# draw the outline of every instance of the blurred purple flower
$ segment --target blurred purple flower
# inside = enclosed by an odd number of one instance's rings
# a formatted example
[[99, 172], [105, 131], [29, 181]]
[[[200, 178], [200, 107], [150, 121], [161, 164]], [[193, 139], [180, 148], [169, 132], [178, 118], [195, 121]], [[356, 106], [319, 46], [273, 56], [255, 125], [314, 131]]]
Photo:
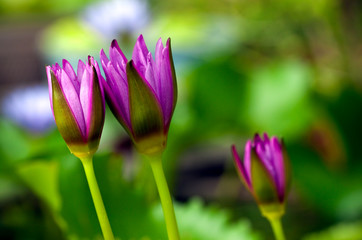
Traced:
[[263, 140], [257, 133], [252, 141], [248, 140], [245, 146], [244, 159], [243, 161], [241, 160], [234, 144], [232, 147], [232, 153], [239, 175], [247, 189], [252, 193], [259, 205], [278, 204], [284, 204], [289, 189], [290, 181], [290, 176], [289, 161], [282, 141], [280, 141], [274, 136], [270, 139], [265, 132]]
[[108, 38], [116, 38], [122, 33], [132, 33], [145, 26], [149, 19], [149, 11], [147, 3], [145, 1], [137, 0], [112, 0], [108, 1], [104, 1], [96, 3], [87, 7], [83, 13], [82, 18], [89, 24], [103, 34]]
[[103, 127], [105, 115], [105, 101], [102, 86], [100, 82], [102, 78], [98, 64], [92, 57], [88, 57], [87, 65], [79, 59], [77, 75], [67, 60], [63, 59], [63, 68], [60, 67], [58, 63], [52, 66], [47, 66], [46, 69], [49, 86], [49, 94], [51, 106], [58, 129], [68, 146], [71, 152], [78, 157], [86, 155], [92, 155], [97, 150]]
[[2, 110], [5, 116], [17, 124], [26, 129], [32, 132], [37, 133], [43, 133], [49, 130], [54, 126], [54, 122], [52, 114], [49, 108], [49, 97], [48, 88], [45, 86], [34, 86], [25, 88], [17, 89], [5, 97], [2, 103]]
[[177, 98], [177, 85], [169, 38], [164, 48], [161, 38], [157, 42], [154, 60], [148, 49], [141, 34], [136, 43], [133, 53], [132, 59], [128, 63], [126, 58], [119, 47], [117, 41], [113, 40], [109, 51], [110, 59], [109, 61], [102, 48], [100, 55], [101, 62], [106, 76], [107, 81], [103, 81], [103, 85], [105, 90], [107, 101], [113, 113], [129, 134], [140, 152], [149, 154], [163, 151], [166, 144], [168, 130], [175, 106]]

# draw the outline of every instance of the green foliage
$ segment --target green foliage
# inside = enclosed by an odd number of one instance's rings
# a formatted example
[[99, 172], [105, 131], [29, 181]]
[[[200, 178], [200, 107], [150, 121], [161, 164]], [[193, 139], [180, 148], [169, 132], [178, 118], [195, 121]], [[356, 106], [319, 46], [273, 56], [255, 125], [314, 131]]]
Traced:
[[311, 104], [311, 100], [309, 96], [309, 91], [312, 81], [311, 71], [306, 65], [299, 61], [288, 61], [274, 62], [259, 68], [255, 71], [251, 72], [250, 81], [248, 81], [246, 101], [241, 105], [245, 110], [245, 115], [241, 115], [242, 118], [246, 117], [249, 128], [252, 132], [262, 130], [272, 134], [276, 134], [289, 137], [299, 135], [304, 132], [311, 122], [315, 113], [315, 107]]
[[193, 112], [192, 112], [196, 118], [195, 127], [207, 130], [207, 132], [218, 131], [222, 129], [234, 129], [238, 122], [237, 113], [239, 112], [245, 90], [245, 79], [243, 75], [235, 69], [230, 61], [233, 59], [229, 58], [208, 62], [206, 62], [195, 69], [188, 79], [189, 91], [189, 105]]
[[[0, 119], [0, 130], [2, 137], [0, 137], [0, 155], [4, 161], [11, 161], [12, 163], [17, 162], [23, 160], [29, 155], [30, 149], [26, 136], [21, 130], [9, 122], [2, 119]], [[4, 166], [1, 163], [0, 168]]]
[[26, 164], [20, 165], [16, 168], [17, 173], [29, 188], [52, 209], [56, 212], [60, 211], [61, 203], [61, 199], [59, 191], [59, 177], [58, 179], [59, 170], [58, 163], [54, 161], [50, 162], [40, 161], [34, 161]]
[[75, 58], [74, 64], [71, 62], [75, 67], [79, 58], [85, 59], [86, 55], [98, 56], [99, 51], [102, 47], [102, 43], [101, 38], [98, 33], [90, 28], [88, 28], [77, 19], [72, 17], [68, 17], [57, 21], [52, 25], [43, 31], [40, 39], [39, 46], [43, 53], [48, 59], [48, 64], [51, 63], [57, 62], [66, 57], [68, 59], [72, 60], [71, 57]]
[[354, 222], [350, 223], [340, 223], [337, 225], [331, 227], [319, 233], [312, 233], [302, 239], [304, 240], [353, 240], [362, 239], [362, 223], [360, 222]]
[[[142, 33], [149, 41], [154, 42], [160, 37], [171, 37], [179, 90], [179, 98], [171, 124], [164, 162], [167, 169], [175, 170], [166, 172], [169, 183], [177, 182], [178, 173], [188, 176], [188, 172], [175, 171], [183, 160], [194, 154], [193, 159], [199, 159], [199, 147], [211, 148], [210, 143], [224, 145], [225, 149], [237, 141], [241, 143], [258, 131], [285, 137], [293, 171], [291, 194], [283, 221], [288, 239], [299, 239], [304, 235], [306, 240], [352, 240], [361, 239], [362, 196], [361, 191], [362, 128], [360, 123], [362, 100], [360, 79], [362, 75], [360, 47], [361, 31], [361, 1], [311, 0], [300, 1], [288, 0], [223, 1], [185, 0], [166, 1], [150, 0], [152, 18], [145, 29], [137, 29], [131, 34], [120, 37], [121, 47], [130, 57], [136, 34]], [[91, 197], [80, 161], [72, 156], [57, 131], [35, 136], [0, 118], [0, 239], [99, 239], [101, 234]], [[132, 177], [139, 173], [127, 172], [127, 182], [124, 178], [123, 159], [111, 154], [115, 152], [126, 134], [108, 111], [107, 120], [99, 151], [95, 158], [95, 171], [115, 235], [124, 240], [166, 239], [161, 207], [153, 207], [157, 194], [152, 186], [153, 177], [142, 172], [144, 185], [138, 184]], [[89, 0], [42, 1], [38, 0], [0, 0], [0, 12], [5, 32], [4, 39], [12, 38], [32, 21], [40, 28], [49, 23], [39, 38], [39, 46], [46, 61], [39, 68], [64, 58], [85, 58], [88, 54], [98, 56], [100, 48], [108, 48], [111, 39], [104, 39], [81, 22], [77, 15], [67, 14], [83, 7]], [[250, 228], [248, 221], [230, 222], [226, 211], [206, 206], [196, 200], [184, 205], [175, 204], [181, 232], [185, 240], [242, 239], [260, 239]], [[221, 199], [220, 205], [229, 204], [231, 209], [242, 208], [240, 215], [253, 220], [253, 225], [265, 232], [268, 240], [272, 238], [271, 230], [247, 195], [234, 193], [232, 200], [230, 196], [215, 197], [209, 200], [212, 204]], [[232, 169], [218, 180], [236, 190], [236, 172]], [[219, 154], [227, 167], [232, 168], [230, 152], [226, 151]], [[12, 32], [11, 20], [15, 20], [20, 27]], [[240, 207], [239, 197], [250, 205]], [[6, 71], [19, 68], [4, 64]], [[317, 232], [331, 225], [336, 225], [319, 233], [306, 234], [310, 232]], [[22, 51], [23, 41], [14, 41]], [[128, 155], [126, 164], [133, 166]], [[198, 172], [202, 182], [205, 176]], [[331, 165], [331, 157], [337, 164]]]
[[[258, 234], [252, 231], [249, 221], [245, 220], [240, 220], [233, 223], [230, 222], [228, 215], [224, 210], [213, 207], [204, 207], [202, 201], [198, 199], [194, 199], [186, 204], [175, 204], [175, 210], [182, 240], [221, 240], [219, 239], [227, 240], [260, 240], [261, 238]], [[158, 220], [159, 224], [163, 224], [163, 217], [161, 205], [156, 205], [153, 210], [153, 216]]]
[[[50, 218], [54, 228], [58, 227], [66, 239], [99, 239], [101, 235], [100, 229], [89, 190], [80, 161], [68, 155], [59, 161], [34, 161], [16, 166], [16, 171], [22, 182], [37, 196], [44, 206], [43, 210]], [[108, 214], [115, 236], [122, 239], [167, 239], [161, 206], [153, 207], [146, 201], [145, 192], [125, 181], [121, 175], [122, 169], [122, 160], [107, 155], [95, 157], [95, 169], [96, 175]], [[180, 230], [185, 239], [193, 240], [218, 239], [234, 240], [238, 235], [238, 239], [261, 239], [250, 228], [249, 221], [243, 220], [232, 224], [228, 219], [228, 214], [223, 210], [209, 207], [205, 208], [200, 201], [195, 200], [186, 205], [176, 204], [176, 213], [179, 219]], [[209, 226], [213, 226], [211, 232]]]

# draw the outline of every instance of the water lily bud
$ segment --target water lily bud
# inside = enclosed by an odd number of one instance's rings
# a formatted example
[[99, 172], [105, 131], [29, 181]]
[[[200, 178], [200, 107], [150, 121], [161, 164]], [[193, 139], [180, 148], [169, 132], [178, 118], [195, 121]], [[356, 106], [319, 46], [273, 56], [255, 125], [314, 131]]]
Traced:
[[148, 50], [142, 35], [140, 35], [136, 43], [133, 53], [132, 60], [128, 61], [119, 47], [117, 41], [113, 40], [109, 52], [110, 58], [109, 60], [102, 49], [100, 55], [101, 61], [107, 80], [102, 82], [105, 90], [107, 102], [115, 116], [125, 129], [132, 139], [139, 152], [150, 155], [162, 153], [166, 145], [168, 130], [176, 103], [177, 97], [177, 88], [176, 79], [169, 38], [164, 48], [161, 38], [158, 40], [155, 53], [155, 60]]
[[69, 149], [75, 156], [80, 157], [92, 156], [98, 148], [99, 143], [103, 127], [105, 115], [105, 101], [102, 86], [100, 82], [102, 78], [97, 62], [92, 57], [88, 57], [88, 62], [85, 64], [79, 59], [77, 75], [70, 64], [67, 60], [63, 60], [63, 69], [56, 63], [55, 65], [46, 67], [49, 89], [50, 101], [56, 124], [60, 133], [64, 139]]
[[232, 153], [240, 178], [246, 187], [256, 200], [263, 215], [270, 217], [274, 216], [279, 217], [284, 214], [284, 204], [288, 193], [291, 180], [289, 160], [285, 150], [284, 144], [275, 137], [269, 138], [266, 133], [263, 140], [257, 133], [253, 140], [248, 140], [245, 146], [244, 157], [242, 161], [237, 151], [235, 145], [232, 146]]

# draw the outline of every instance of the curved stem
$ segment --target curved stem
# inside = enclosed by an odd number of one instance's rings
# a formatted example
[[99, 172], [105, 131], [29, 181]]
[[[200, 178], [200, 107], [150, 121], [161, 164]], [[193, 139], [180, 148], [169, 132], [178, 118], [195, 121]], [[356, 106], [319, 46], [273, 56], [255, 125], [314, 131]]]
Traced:
[[285, 238], [282, 225], [281, 222], [281, 218], [279, 217], [275, 217], [277, 218], [267, 218], [269, 221], [272, 227], [276, 240], [285, 240]]
[[158, 190], [163, 210], [169, 240], [180, 240], [177, 223], [174, 210], [172, 201], [163, 169], [162, 164], [162, 160], [161, 156], [155, 157], [149, 159], [150, 163], [156, 183]]
[[105, 240], [114, 240], [114, 238], [109, 221], [107, 215], [99, 189], [96, 178], [94, 173], [93, 162], [92, 156], [88, 157], [84, 157], [80, 158], [83, 165], [88, 183], [96, 211], [101, 228], [103, 235]]

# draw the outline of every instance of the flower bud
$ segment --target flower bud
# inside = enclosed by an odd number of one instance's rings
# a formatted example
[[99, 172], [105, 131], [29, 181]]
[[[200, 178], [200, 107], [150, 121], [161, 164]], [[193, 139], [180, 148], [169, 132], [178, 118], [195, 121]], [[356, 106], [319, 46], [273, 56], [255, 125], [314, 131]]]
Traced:
[[166, 145], [168, 130], [175, 106], [177, 97], [177, 90], [176, 77], [172, 57], [169, 38], [164, 48], [161, 38], [157, 43], [154, 60], [145, 43], [141, 34], [136, 43], [133, 53], [132, 60], [128, 61], [119, 47], [116, 40], [113, 41], [109, 49], [110, 61], [102, 50], [100, 55], [101, 61], [107, 80], [102, 82], [106, 94], [106, 98], [111, 110], [130, 136], [139, 152], [149, 155], [162, 153]]
[[284, 214], [284, 204], [288, 193], [291, 180], [289, 160], [285, 150], [284, 144], [275, 137], [269, 138], [265, 132], [264, 137], [264, 141], [257, 133], [252, 141], [248, 140], [245, 147], [244, 158], [242, 162], [234, 144], [232, 147], [232, 153], [240, 178], [246, 187], [256, 200], [263, 215], [270, 217], [271, 215], [280, 216]]
[[86, 65], [79, 59], [77, 75], [67, 60], [63, 60], [63, 69], [56, 63], [55, 65], [46, 67], [49, 89], [50, 101], [56, 124], [60, 133], [64, 139], [70, 151], [78, 157], [92, 156], [98, 148], [99, 143], [103, 127], [105, 114], [105, 101], [102, 86], [100, 83], [101, 76], [97, 62], [92, 57], [88, 57], [88, 61]]

